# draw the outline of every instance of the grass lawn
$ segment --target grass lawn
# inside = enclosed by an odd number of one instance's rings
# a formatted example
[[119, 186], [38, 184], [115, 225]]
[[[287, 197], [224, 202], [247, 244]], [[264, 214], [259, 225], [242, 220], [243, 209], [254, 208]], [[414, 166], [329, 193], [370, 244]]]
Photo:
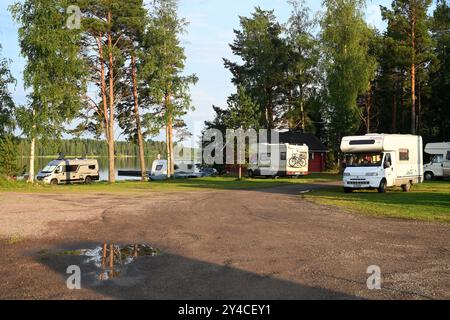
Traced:
[[414, 186], [409, 193], [402, 192], [400, 188], [396, 189], [390, 190], [385, 194], [378, 194], [377, 191], [359, 191], [349, 194], [345, 194], [342, 188], [338, 187], [329, 189], [315, 190], [304, 197], [307, 199], [322, 204], [331, 205], [345, 208], [352, 212], [409, 219], [414, 219], [430, 221], [436, 221], [450, 224], [450, 181], [437, 181], [433, 182], [428, 182]]
[[39, 184], [30, 185], [25, 182], [17, 182], [0, 180], [0, 192], [23, 192], [27, 193], [42, 192], [56, 193], [79, 192], [116, 192], [120, 193], [150, 191], [182, 191], [209, 190], [220, 189], [224, 190], [249, 189], [261, 189], [295, 183], [306, 183], [327, 182], [340, 180], [339, 175], [323, 173], [325, 174], [314, 174], [296, 179], [287, 178], [277, 179], [268, 179], [264, 178], [252, 179], [245, 179], [237, 182], [236, 178], [228, 177], [205, 178], [191, 179], [179, 179], [163, 181], [142, 182], [136, 181], [119, 181], [114, 184], [110, 184], [106, 182], [97, 182], [89, 185], [81, 184], [55, 186]]

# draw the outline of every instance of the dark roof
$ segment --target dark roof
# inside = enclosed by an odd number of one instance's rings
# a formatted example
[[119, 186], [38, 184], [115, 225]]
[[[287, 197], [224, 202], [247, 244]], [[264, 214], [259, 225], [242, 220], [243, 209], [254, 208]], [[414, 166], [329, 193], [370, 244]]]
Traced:
[[288, 132], [280, 132], [279, 137], [280, 143], [285, 143], [301, 145], [305, 144], [308, 146], [310, 151], [317, 152], [327, 152], [328, 148], [314, 135], [310, 133], [306, 133], [294, 131]]

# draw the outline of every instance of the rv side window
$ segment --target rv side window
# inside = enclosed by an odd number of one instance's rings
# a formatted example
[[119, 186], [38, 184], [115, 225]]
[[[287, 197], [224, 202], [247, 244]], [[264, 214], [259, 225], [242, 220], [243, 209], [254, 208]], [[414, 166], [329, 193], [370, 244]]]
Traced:
[[448, 152], [447, 153], [446, 160], [450, 160], [450, 151]]
[[280, 160], [286, 160], [287, 156], [286, 152], [281, 152], [280, 155]]
[[155, 170], [158, 171], [162, 170], [163, 166], [164, 165], [157, 165]]
[[65, 172], [77, 172], [78, 170], [78, 165], [68, 165], [70, 166], [66, 166], [66, 170], [68, 170]]
[[353, 145], [371, 145], [375, 144], [375, 140], [353, 140], [348, 144]]
[[96, 168], [96, 166], [94, 165], [89, 165], [89, 169], [91, 170], [95, 170]]
[[179, 166], [178, 165], [174, 165], [174, 170], [179, 170]]
[[409, 149], [400, 149], [399, 152], [399, 160], [402, 161], [409, 161]]
[[192, 164], [188, 164], [187, 168], [189, 169], [187, 170], [192, 170], [193, 169], [193, 165]]

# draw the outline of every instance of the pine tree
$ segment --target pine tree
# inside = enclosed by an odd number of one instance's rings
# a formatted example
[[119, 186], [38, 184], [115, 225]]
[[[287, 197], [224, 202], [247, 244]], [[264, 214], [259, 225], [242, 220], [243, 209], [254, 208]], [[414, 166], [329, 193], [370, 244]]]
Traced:
[[242, 64], [232, 62], [228, 59], [224, 59], [225, 67], [230, 70], [233, 76], [232, 80], [235, 85], [244, 87], [247, 93], [251, 96], [252, 100], [260, 106], [261, 110], [261, 118], [260, 123], [268, 129], [273, 129], [277, 126], [280, 119], [280, 109], [282, 106], [282, 91], [280, 90], [284, 77], [285, 64], [287, 60], [287, 51], [286, 44], [282, 37], [284, 29], [277, 21], [273, 11], [267, 11], [257, 7], [250, 18], [244, 17], [240, 17], [240, 23], [242, 30], [234, 30], [236, 39], [230, 46], [234, 54], [240, 57], [243, 62]]
[[396, 44], [409, 65], [410, 86], [411, 94], [411, 122], [410, 129], [411, 133], [416, 134], [418, 125], [418, 120], [421, 113], [420, 103], [417, 111], [418, 94], [420, 99], [420, 93], [416, 90], [425, 79], [426, 72], [422, 72], [432, 59], [432, 41], [429, 30], [430, 26], [430, 20], [427, 14], [427, 11], [433, 0], [393, 0], [391, 9], [387, 9], [386, 7], [382, 7], [382, 11], [383, 19], [388, 22], [388, 26], [386, 35], [396, 42]]
[[144, 104], [153, 107], [153, 113], [144, 120], [150, 131], [154, 131], [155, 127], [164, 126], [166, 133], [166, 140], [168, 163], [168, 177], [172, 176], [174, 172], [174, 128], [181, 127], [185, 125], [181, 118], [189, 111], [193, 109], [189, 92], [190, 86], [198, 81], [196, 75], [183, 76], [186, 57], [180, 42], [180, 35], [185, 32], [187, 21], [178, 17], [176, 0], [155, 0], [150, 15], [150, 21], [144, 36], [144, 50], [146, 54], [142, 58], [143, 67], [140, 72], [143, 85], [141, 97]]

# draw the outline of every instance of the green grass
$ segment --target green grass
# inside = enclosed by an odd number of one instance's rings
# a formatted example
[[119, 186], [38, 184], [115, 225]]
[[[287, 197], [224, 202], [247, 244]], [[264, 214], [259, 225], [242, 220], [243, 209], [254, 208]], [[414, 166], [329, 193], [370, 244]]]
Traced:
[[400, 188], [390, 190], [385, 194], [378, 194], [377, 191], [359, 191], [349, 194], [345, 194], [341, 188], [334, 188], [318, 190], [312, 192], [305, 196], [306, 199], [322, 204], [335, 206], [345, 208], [352, 212], [360, 214], [367, 214], [400, 218], [442, 222], [450, 225], [450, 181], [435, 181], [413, 186], [412, 190], [408, 193], [402, 192]]
[[245, 179], [238, 181], [232, 177], [201, 178], [197, 179], [180, 179], [161, 181], [144, 182], [134, 181], [119, 181], [114, 184], [110, 184], [106, 182], [98, 182], [88, 185], [83, 184], [65, 185], [54, 186], [41, 184], [29, 184], [23, 181], [12, 181], [0, 180], [0, 192], [14, 192], [35, 193], [46, 192], [50, 193], [85, 192], [110, 192], [123, 193], [134, 192], [157, 191], [195, 191], [208, 189], [212, 190], [216, 189], [225, 190], [250, 189], [260, 189], [296, 183], [315, 183], [335, 181], [340, 179], [339, 175], [329, 174], [314, 174], [296, 179], [287, 178], [277, 179], [260, 178], [256, 179]]

